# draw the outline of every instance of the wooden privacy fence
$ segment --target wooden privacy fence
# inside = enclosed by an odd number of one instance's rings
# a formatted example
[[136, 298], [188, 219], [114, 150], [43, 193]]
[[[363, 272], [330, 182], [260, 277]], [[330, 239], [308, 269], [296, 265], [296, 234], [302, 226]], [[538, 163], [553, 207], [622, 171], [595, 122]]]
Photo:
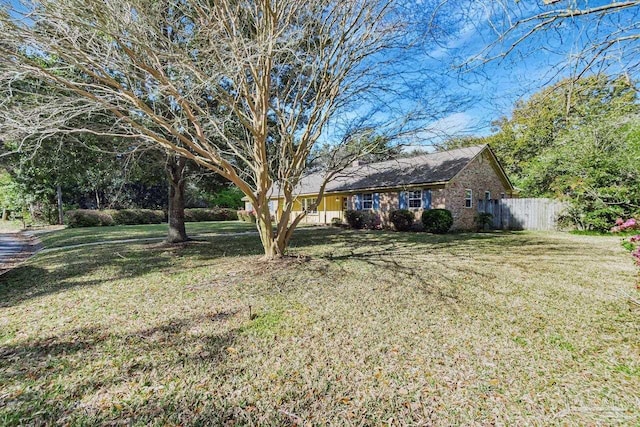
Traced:
[[479, 200], [478, 207], [478, 212], [486, 212], [493, 215], [493, 228], [500, 229], [523, 230], [532, 230], [549, 231], [557, 229], [558, 218], [566, 205], [556, 200], [545, 198], [515, 198], [513, 199], [489, 200]]

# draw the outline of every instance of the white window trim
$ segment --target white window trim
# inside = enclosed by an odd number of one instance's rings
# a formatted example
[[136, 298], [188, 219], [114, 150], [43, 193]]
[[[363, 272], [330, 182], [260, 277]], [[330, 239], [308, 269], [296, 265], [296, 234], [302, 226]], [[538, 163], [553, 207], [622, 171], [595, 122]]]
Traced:
[[[422, 195], [422, 190], [414, 190], [412, 191], [408, 191], [407, 194], [407, 208], [410, 210], [416, 210], [421, 209], [423, 208], [422, 203], [422, 199], [423, 193]], [[419, 206], [411, 206], [411, 202], [413, 199], [413, 201], [418, 200], [419, 202]], [[415, 197], [413, 198], [410, 196], [414, 193], [418, 193], [419, 195], [420, 196], [416, 199]]]
[[[464, 204], [465, 208], [469, 209], [473, 208], [473, 190], [471, 189], [465, 189], [465, 193]], [[469, 206], [467, 206], [467, 201], [470, 201]], [[469, 193], [469, 195], [467, 198], [467, 193]]]
[[[361, 209], [364, 210], [373, 210], [374, 200], [374, 198], [373, 193], [363, 193], [360, 195], [361, 199]], [[370, 201], [365, 201], [365, 195], [370, 196], [371, 196], [371, 201], [370, 199], [371, 207], [368, 207], [370, 208], [365, 207], [365, 202], [369, 202]]]

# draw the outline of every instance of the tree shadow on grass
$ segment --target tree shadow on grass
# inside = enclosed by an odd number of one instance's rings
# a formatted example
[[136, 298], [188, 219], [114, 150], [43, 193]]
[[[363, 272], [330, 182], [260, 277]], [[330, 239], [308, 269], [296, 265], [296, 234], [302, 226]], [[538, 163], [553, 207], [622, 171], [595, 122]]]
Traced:
[[[62, 250], [39, 255], [28, 263], [0, 277], [0, 307], [14, 306], [28, 300], [78, 287], [97, 286], [108, 281], [126, 280], [157, 272], [170, 276], [185, 273], [180, 259], [189, 259], [191, 265], [201, 268], [215, 265], [222, 258], [256, 256], [263, 254], [258, 235], [240, 235], [236, 236], [216, 236], [180, 245], [169, 245], [156, 243], [140, 244], [120, 244]], [[295, 255], [305, 255], [338, 263], [348, 259], [371, 263], [415, 278], [412, 268], [405, 264], [417, 259], [427, 263], [429, 255], [445, 251], [454, 256], [463, 256], [471, 251], [475, 254], [496, 255], [507, 252], [513, 255], [527, 256], [539, 249], [548, 254], [564, 254], [576, 249], [570, 242], [552, 241], [533, 235], [506, 232], [435, 235], [424, 233], [403, 233], [384, 231], [356, 231], [331, 228], [321, 228], [311, 231], [305, 230], [295, 234], [289, 253]]]
[[0, 308], [17, 305], [25, 301], [73, 288], [99, 285], [108, 281], [126, 280], [154, 273], [160, 272], [169, 277], [185, 272], [180, 266], [182, 258], [187, 258], [200, 268], [215, 264], [220, 258], [244, 255], [257, 255], [262, 253], [259, 242], [255, 236], [228, 237], [217, 236], [204, 241], [195, 241], [179, 245], [171, 245], [155, 243], [147, 244], [119, 244], [63, 250], [40, 254], [29, 262], [7, 273], [0, 277]]
[[307, 250], [323, 258], [345, 258], [354, 257], [365, 258], [369, 256], [377, 257], [383, 255], [407, 257], [416, 257], [444, 252], [454, 255], [472, 254], [477, 257], [485, 255], [509, 255], [515, 257], [537, 255], [565, 255], [574, 253], [579, 249], [584, 251], [589, 248], [578, 248], [575, 242], [544, 237], [544, 235], [518, 232], [460, 233], [437, 235], [421, 233], [382, 231], [355, 231], [347, 230], [295, 236], [293, 248], [297, 252]]
[[[587, 259], [592, 248], [584, 248], [576, 255], [576, 242], [565, 241], [542, 235], [517, 232], [463, 233], [432, 235], [425, 233], [403, 233], [379, 231], [343, 231], [317, 235], [300, 236], [294, 249], [301, 252], [316, 251], [318, 257], [332, 263], [342, 269], [344, 275], [367, 271], [357, 268], [344, 269], [342, 265], [347, 262], [371, 266], [381, 272], [386, 271], [392, 275], [391, 286], [411, 283], [426, 293], [439, 295], [443, 301], [458, 302], [457, 287], [469, 279], [475, 286], [490, 294], [510, 295], [518, 290], [498, 289], [492, 284], [505, 278], [500, 278], [491, 266], [504, 264], [526, 271], [537, 268], [541, 262], [557, 264], [571, 264], [576, 262], [566, 256], [580, 256]], [[479, 269], [479, 262], [485, 267]]]
[[[37, 425], [62, 423], [84, 418], [100, 423], [120, 423], [128, 418], [134, 424], [139, 417], [145, 422], [152, 421], [156, 405], [137, 405], [132, 403], [130, 409], [122, 399], [122, 393], [130, 393], [129, 384], [133, 381], [135, 394], [141, 392], [145, 382], [136, 380], [149, 377], [149, 385], [164, 387], [164, 381], [182, 374], [191, 375], [195, 372], [215, 370], [226, 377], [234, 367], [226, 362], [231, 353], [227, 350], [234, 346], [241, 331], [237, 328], [225, 329], [224, 322], [238, 313], [215, 313], [189, 318], [172, 320], [128, 333], [113, 332], [107, 329], [87, 326], [78, 328], [60, 335], [0, 346], [0, 382], [5, 390], [0, 396], [0, 418], [4, 425]], [[163, 400], [167, 410], [188, 412], [187, 402]], [[193, 327], [204, 322], [212, 323], [216, 330], [194, 335], [187, 332]], [[188, 384], [189, 379], [181, 378]]]
[[406, 245], [424, 245], [431, 246], [436, 245], [440, 248], [450, 248], [480, 244], [484, 246], [508, 246], [513, 245], [516, 239], [526, 245], [533, 243], [549, 243], [536, 235], [531, 235], [521, 232], [513, 232], [505, 231], [481, 233], [463, 233], [433, 234], [421, 232], [403, 232], [368, 230], [348, 230], [333, 228], [319, 229], [317, 233], [298, 233], [294, 235], [293, 247], [303, 247], [327, 244], [346, 244], [352, 247], [362, 246], [362, 244], [373, 246], [395, 243]]

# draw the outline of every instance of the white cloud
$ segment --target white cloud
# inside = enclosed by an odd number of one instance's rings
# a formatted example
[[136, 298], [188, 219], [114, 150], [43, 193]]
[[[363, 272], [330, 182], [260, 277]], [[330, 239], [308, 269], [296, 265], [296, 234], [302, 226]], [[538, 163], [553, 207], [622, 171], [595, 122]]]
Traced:
[[454, 136], [471, 131], [476, 127], [475, 119], [467, 112], [457, 112], [449, 115], [430, 124], [430, 125], [427, 131], [431, 132], [435, 135], [444, 135], [442, 136], [450, 135]]

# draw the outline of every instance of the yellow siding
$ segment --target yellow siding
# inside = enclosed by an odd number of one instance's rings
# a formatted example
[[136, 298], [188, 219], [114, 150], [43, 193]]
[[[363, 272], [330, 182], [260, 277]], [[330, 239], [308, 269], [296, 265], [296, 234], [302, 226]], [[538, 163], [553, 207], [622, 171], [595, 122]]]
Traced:
[[327, 207], [326, 210], [329, 211], [341, 211], [342, 209], [342, 199], [343, 197], [347, 197], [347, 195], [331, 195], [329, 196], [325, 196], [324, 199], [325, 202]]
[[[323, 197], [317, 209], [318, 213], [330, 212], [341, 213], [343, 209], [343, 198], [347, 198], [348, 194], [331, 194]], [[311, 199], [315, 196], [299, 196], [294, 202], [292, 212], [298, 212], [302, 211], [302, 200], [307, 198]], [[282, 211], [284, 202], [284, 198], [278, 198], [278, 216], [282, 215]], [[333, 214], [333, 218], [337, 214]], [[326, 217], [326, 221], [330, 220]], [[309, 214], [312, 215], [319, 215], [317, 214]]]
[[[324, 196], [319, 205], [317, 210], [325, 210], [326, 205], [326, 210], [335, 211], [342, 210], [342, 199], [349, 196], [346, 194], [341, 194], [337, 195], [333, 194], [328, 196]], [[298, 211], [302, 210], [302, 199], [313, 199], [313, 196], [299, 196], [294, 202], [293, 211]], [[284, 201], [284, 198], [278, 198], [278, 211], [281, 213]]]

